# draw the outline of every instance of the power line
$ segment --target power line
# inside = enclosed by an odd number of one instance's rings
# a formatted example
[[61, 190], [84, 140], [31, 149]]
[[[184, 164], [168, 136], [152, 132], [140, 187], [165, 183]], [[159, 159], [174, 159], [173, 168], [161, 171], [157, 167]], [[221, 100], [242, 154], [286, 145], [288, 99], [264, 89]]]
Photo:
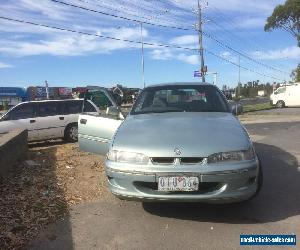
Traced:
[[259, 72], [248, 68], [240, 65], [228, 59], [224, 58], [223, 57], [218, 55], [213, 52], [210, 51], [206, 49], [204, 50], [209, 54], [213, 55], [213, 56], [218, 58], [231, 64], [243, 69], [260, 75], [266, 77], [271, 78], [275, 80], [279, 80], [281, 81], [284, 80], [273, 76], [267, 75], [263, 73], [261, 73]]
[[[57, 30], [70, 32], [73, 33], [77, 33], [83, 35], [91, 36], [108, 39], [119, 41], [122, 41], [130, 43], [141, 44], [142, 42], [138, 41], [113, 37], [90, 33], [81, 31], [77, 31], [72, 29], [59, 27], [50, 25], [42, 24], [34, 22], [17, 19], [1, 16], [0, 15], [0, 19], [21, 23], [48, 28]], [[146, 42], [142, 43], [145, 45], [161, 47], [169, 48], [173, 48], [186, 50], [193, 51], [198, 51], [198, 49], [194, 48], [185, 47], [171, 44], [162, 44]]]
[[[50, 1], [64, 5], [84, 10], [104, 15], [129, 21], [146, 24], [148, 25], [166, 28], [189, 31], [194, 31], [193, 29], [189, 28], [182, 27], [176, 26], [171, 26], [160, 24], [155, 23], [147, 21], [137, 20], [139, 19], [134, 19], [118, 15], [108, 13], [101, 11], [96, 10], [68, 3], [57, 0], [50, 0]], [[288, 73], [268, 65], [257, 60], [243, 53], [220, 41], [216, 38], [209, 34], [203, 31], [203, 35], [216, 42], [223, 47], [224, 47], [234, 52], [247, 59], [267, 68], [287, 74], [290, 74]]]
[[80, 9], [96, 13], [112, 17], [134, 22], [141, 23], [153, 26], [161, 27], [166, 28], [168, 28], [188, 31], [192, 29], [176, 26], [171, 26], [160, 24], [155, 23], [141, 20], [130, 18], [122, 16], [109, 13], [92, 9], [81, 6], [76, 5], [60, 1], [56, 0], [50, 0], [50, 1], [64, 5]]
[[267, 68], [287, 74], [290, 74], [286, 72], [278, 69], [274, 67], [268, 65], [257, 60], [256, 60], [249, 56], [243, 53], [220, 41], [218, 39], [211, 35], [205, 32], [203, 32], [204, 35], [212, 40], [216, 42], [221, 46], [228, 49], [245, 58]]
[[[13, 18], [2, 16], [0, 16], [0, 19], [19, 23], [32, 25], [34, 26], [47, 28], [60, 31], [64, 31], [69, 32], [75, 34], [85, 35], [90, 36], [107, 39], [126, 42], [135, 44], [139, 44], [143, 43], [141, 41], [137, 41], [108, 36], [79, 31], [67, 28], [65, 28], [49, 25], [28, 21]], [[186, 50], [195, 52], [199, 52], [199, 50], [195, 48], [192, 48], [175, 45], [167, 44], [162, 44], [146, 42], [143, 42], [144, 45], [152, 46], [156, 47], [171, 48]], [[220, 59], [238, 67], [239, 67], [239, 65], [234, 62], [231, 61], [218, 55], [213, 52], [206, 49], [204, 49], [207, 53], [216, 57]], [[246, 70], [263, 76], [277, 80], [284, 80], [272, 76], [261, 73], [243, 66], [240, 66], [242, 68]]]
[[[231, 34], [230, 39], [234, 38], [232, 36], [236, 37], [240, 42], [248, 44], [251, 47], [258, 51], [263, 50], [265, 50], [254, 40], [249, 40], [242, 38], [229, 30], [230, 29], [226, 28], [222, 25], [210, 18], [208, 19], [216, 26], [222, 29], [223, 32]], [[223, 22], [227, 23], [227, 25], [233, 28], [235, 28], [239, 25], [235, 23], [224, 14], [217, 8], [213, 6], [212, 7], [217, 14], [218, 18], [219, 20], [220, 18]], [[282, 67], [287, 67], [279, 63], [275, 63], [279, 66]], [[290, 73], [283, 71], [285, 73], [289, 75]], [[288, 67], [287, 69], [292, 71], [292, 69], [288, 69]]]
[[[126, 8], [122, 8], [125, 6], [118, 6], [118, 9], [112, 7], [108, 5], [103, 5], [96, 3], [91, 3], [90, 1], [84, 0], [77, 0], [77, 1], [88, 4], [93, 4], [95, 6], [106, 9], [111, 11], [120, 12], [120, 9], [124, 9], [125, 10], [124, 14], [132, 16], [136, 18], [142, 18], [149, 21], [153, 20], [154, 18], [144, 16], [140, 16], [132, 13], [129, 13], [130, 9]], [[160, 16], [165, 14], [169, 11], [167, 10], [160, 13], [156, 13], [157, 15], [155, 16]]]

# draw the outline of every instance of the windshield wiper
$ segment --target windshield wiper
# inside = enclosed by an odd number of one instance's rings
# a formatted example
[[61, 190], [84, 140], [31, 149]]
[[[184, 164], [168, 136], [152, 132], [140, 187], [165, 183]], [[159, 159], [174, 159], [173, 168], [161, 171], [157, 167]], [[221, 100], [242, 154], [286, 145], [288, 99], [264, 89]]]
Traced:
[[150, 113], [159, 113], [174, 112], [187, 112], [183, 109], [169, 109], [167, 110], [154, 110]]
[[156, 113], [160, 113], [175, 112], [186, 112], [186, 110], [177, 108], [175, 109], [170, 109], [154, 110], [148, 110], [136, 112], [133, 112], [133, 114], [141, 114]]

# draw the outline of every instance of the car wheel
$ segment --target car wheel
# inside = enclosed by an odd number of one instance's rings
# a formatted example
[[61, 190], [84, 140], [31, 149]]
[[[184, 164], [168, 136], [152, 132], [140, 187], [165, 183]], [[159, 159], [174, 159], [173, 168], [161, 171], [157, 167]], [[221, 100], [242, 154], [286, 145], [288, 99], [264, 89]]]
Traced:
[[70, 124], [66, 127], [65, 132], [65, 134], [64, 139], [69, 142], [74, 142], [78, 141], [78, 125], [76, 124]]
[[279, 108], [284, 108], [285, 106], [285, 105], [284, 101], [279, 101], [276, 103], [276, 107]]

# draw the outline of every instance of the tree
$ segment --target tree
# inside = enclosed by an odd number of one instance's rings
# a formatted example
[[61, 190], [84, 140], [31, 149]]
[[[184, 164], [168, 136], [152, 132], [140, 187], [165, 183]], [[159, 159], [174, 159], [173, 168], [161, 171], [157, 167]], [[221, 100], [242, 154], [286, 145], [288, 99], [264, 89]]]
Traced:
[[274, 10], [271, 16], [267, 18], [267, 22], [265, 25], [264, 30], [267, 31], [272, 31], [272, 30], [280, 28], [285, 30], [297, 38], [298, 42], [298, 46], [300, 47], [300, 1], [298, 0], [287, 0], [284, 5], [278, 5]]
[[[265, 25], [264, 30], [267, 31], [271, 31], [275, 29], [281, 28], [285, 30], [297, 38], [299, 48], [300, 46], [300, 0], [286, 0], [285, 4], [283, 5], [278, 5], [274, 10], [271, 16], [267, 18], [267, 22]], [[292, 72], [292, 76], [296, 82], [300, 82], [300, 64], [298, 64], [297, 69], [296, 69]]]
[[300, 82], [300, 64], [298, 64], [297, 69], [294, 70], [291, 75], [295, 81], [296, 82]]

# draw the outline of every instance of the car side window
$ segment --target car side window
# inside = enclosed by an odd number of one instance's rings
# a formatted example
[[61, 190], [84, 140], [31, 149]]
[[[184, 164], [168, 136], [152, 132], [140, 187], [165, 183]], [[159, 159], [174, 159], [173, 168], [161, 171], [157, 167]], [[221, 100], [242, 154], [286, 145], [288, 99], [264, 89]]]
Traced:
[[55, 116], [60, 114], [58, 102], [44, 102], [39, 104], [39, 116], [42, 117], [51, 116]]
[[14, 108], [9, 114], [10, 121], [11, 120], [15, 120], [24, 119], [33, 118], [35, 116], [34, 105], [31, 103], [24, 103], [26, 104], [22, 104]]
[[113, 106], [112, 102], [109, 99], [106, 94], [101, 91], [96, 91], [91, 93], [90, 99], [95, 105], [101, 109], [104, 109], [108, 107]]
[[79, 101], [67, 101], [65, 104], [65, 113], [68, 114], [76, 114], [81, 113], [82, 109], [83, 101], [81, 100], [77, 100]]
[[285, 93], [286, 92], [286, 88], [284, 87], [282, 88], [277, 89], [274, 93], [275, 95]]
[[86, 101], [84, 105], [84, 108], [83, 112], [97, 112], [97, 111], [93, 105], [88, 101]]

